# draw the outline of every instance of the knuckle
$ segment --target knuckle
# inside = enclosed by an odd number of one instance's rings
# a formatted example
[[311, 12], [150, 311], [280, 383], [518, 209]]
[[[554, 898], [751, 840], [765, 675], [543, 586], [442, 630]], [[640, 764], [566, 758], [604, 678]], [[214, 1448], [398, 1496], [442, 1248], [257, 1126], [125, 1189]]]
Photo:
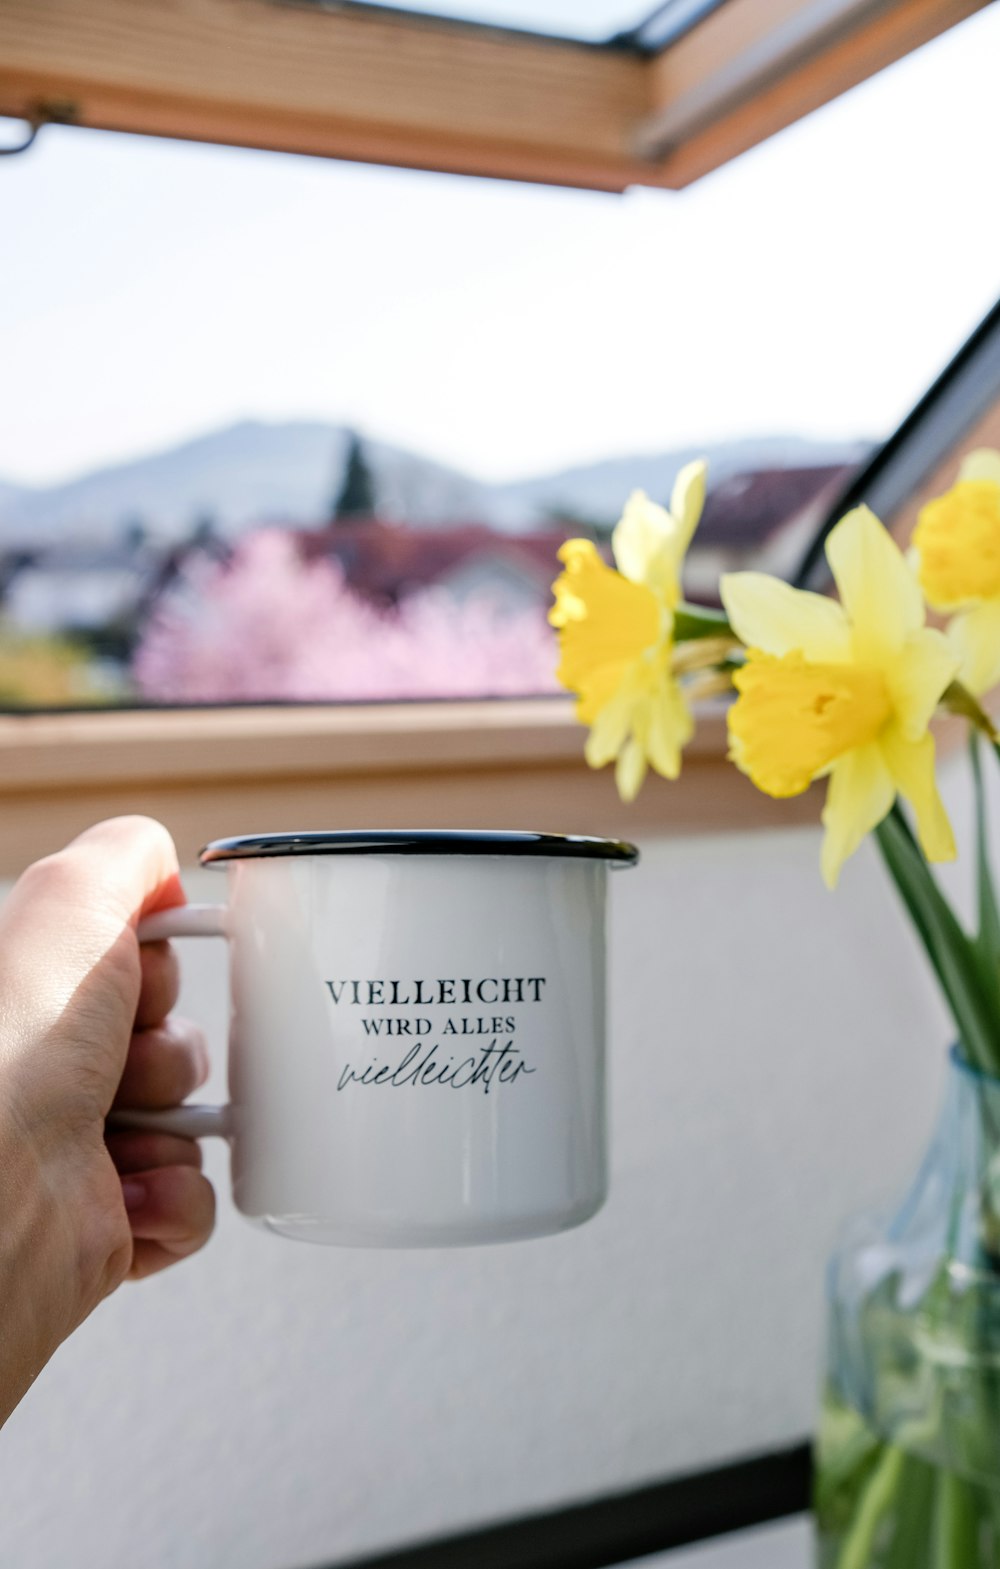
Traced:
[[175, 849], [172, 837], [163, 823], [147, 814], [121, 814], [97, 823], [80, 835], [81, 840], [101, 838], [137, 839], [142, 838], [151, 846], [157, 846], [173, 855]]
[[204, 1084], [209, 1076], [211, 1067], [206, 1032], [197, 1024], [190, 1024], [186, 1026], [188, 1032], [187, 1041], [187, 1052], [191, 1071], [195, 1077], [191, 1088], [199, 1088]]
[[71, 889], [75, 892], [80, 880], [79, 859], [74, 853], [71, 845], [39, 859], [29, 865], [21, 874], [18, 880], [20, 887], [39, 894], [58, 896]]
[[185, 1095], [204, 1083], [207, 1052], [203, 1034], [196, 1025], [184, 1025], [177, 1028], [173, 1036], [169, 1054], [176, 1080], [184, 1086]]
[[195, 1233], [209, 1232], [214, 1223], [216, 1200], [214, 1189], [209, 1180], [199, 1171], [189, 1166], [173, 1168], [178, 1209]]

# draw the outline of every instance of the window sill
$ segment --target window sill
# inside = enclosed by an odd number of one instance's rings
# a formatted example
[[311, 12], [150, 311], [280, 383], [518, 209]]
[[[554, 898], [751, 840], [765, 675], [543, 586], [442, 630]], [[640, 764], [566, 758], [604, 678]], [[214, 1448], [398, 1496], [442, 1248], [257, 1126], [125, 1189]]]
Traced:
[[362, 706], [346, 708], [257, 708], [187, 711], [11, 716], [0, 718], [0, 876], [10, 876], [102, 816], [146, 812], [167, 822], [188, 865], [206, 839], [243, 832], [326, 826], [505, 826], [639, 837], [813, 823], [818, 809], [812, 795], [778, 803], [761, 796], [725, 759], [725, 722], [719, 710], [704, 713], [676, 784], [653, 780], [630, 807], [619, 802], [611, 770], [589, 771], [582, 758], [583, 734], [568, 699]]

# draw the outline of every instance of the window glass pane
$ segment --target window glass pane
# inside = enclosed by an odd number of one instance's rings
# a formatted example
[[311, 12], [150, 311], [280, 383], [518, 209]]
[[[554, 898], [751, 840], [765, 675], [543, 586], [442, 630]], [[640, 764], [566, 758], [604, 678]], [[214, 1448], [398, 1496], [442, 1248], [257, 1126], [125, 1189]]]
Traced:
[[6, 245], [0, 307], [0, 704], [359, 699], [546, 693], [557, 689], [546, 610], [560, 542], [586, 532], [603, 544], [633, 487], [665, 503], [679, 464], [702, 451], [710, 458], [710, 498], [687, 562], [686, 592], [711, 600], [720, 570], [749, 565], [789, 572], [850, 469], [894, 428], [993, 302], [996, 289], [992, 63], [1000, 46], [1000, 9], [989, 8], [881, 76], [683, 193], [636, 191], [622, 198], [48, 128], [30, 153], [0, 161]]
[[645, 21], [654, 8], [648, 0], [417, 0], [413, 3], [393, 5], [390, 0], [375, 0], [395, 10], [420, 12], [470, 21], [596, 41], [608, 40], [620, 32], [633, 29]]

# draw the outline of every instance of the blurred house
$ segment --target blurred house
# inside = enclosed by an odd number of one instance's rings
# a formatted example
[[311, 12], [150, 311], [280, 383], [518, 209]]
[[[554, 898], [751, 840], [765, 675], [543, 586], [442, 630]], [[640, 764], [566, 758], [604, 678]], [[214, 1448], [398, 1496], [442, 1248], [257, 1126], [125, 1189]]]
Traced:
[[130, 618], [148, 577], [156, 569], [157, 554], [143, 543], [94, 544], [70, 539], [32, 552], [22, 551], [0, 568], [0, 583], [3, 587], [2, 606], [6, 620], [23, 634], [55, 636], [64, 634], [90, 636]]
[[[548, 599], [558, 567], [558, 547], [573, 534], [592, 534], [607, 548], [611, 531], [564, 519], [549, 528], [521, 534], [502, 532], [480, 523], [416, 529], [367, 517], [333, 523], [321, 529], [295, 531], [304, 558], [337, 560], [353, 590], [378, 604], [393, 605], [415, 590], [438, 586], [460, 602], [484, 593], [505, 607], [518, 608]], [[751, 568], [786, 577], [798, 562], [818, 524], [854, 469], [844, 465], [762, 469], [731, 476], [711, 489], [687, 559], [684, 590], [697, 601], [717, 602], [719, 577], [723, 572]]]
[[228, 553], [229, 548], [201, 525], [182, 543], [165, 547], [138, 530], [127, 530], [113, 543], [70, 538], [34, 549], [22, 548], [0, 553], [0, 620], [7, 635], [15, 637], [69, 639], [82, 649], [90, 649], [95, 660], [124, 667], [156, 603], [178, 578], [189, 560]]
[[724, 572], [753, 569], [788, 578], [804, 554], [822, 519], [855, 470], [852, 465], [827, 465], [814, 467], [763, 469], [734, 475], [709, 490], [703, 514], [689, 551], [684, 574], [685, 595], [693, 601], [718, 604], [718, 581]]
[[296, 535], [304, 560], [324, 559], [338, 562], [351, 589], [377, 604], [392, 607], [414, 591], [435, 587], [460, 602], [486, 595], [504, 609], [516, 610], [546, 601], [558, 569], [557, 550], [573, 530], [556, 528], [523, 534], [501, 533], [483, 524], [473, 523], [436, 528], [412, 528], [375, 519], [354, 519], [335, 523], [318, 530], [296, 530]]

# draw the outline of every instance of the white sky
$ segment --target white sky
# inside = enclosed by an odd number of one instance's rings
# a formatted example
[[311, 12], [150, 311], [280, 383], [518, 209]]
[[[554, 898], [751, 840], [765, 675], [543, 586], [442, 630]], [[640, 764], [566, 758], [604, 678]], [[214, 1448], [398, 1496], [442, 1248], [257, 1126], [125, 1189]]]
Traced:
[[651, 16], [657, 8], [656, 0], [374, 0], [395, 9], [416, 10], [444, 16], [449, 16], [594, 40], [608, 39], [618, 31], [633, 28]]
[[507, 478], [610, 455], [760, 433], [878, 437], [890, 430], [1000, 293], [1000, 123], [995, 112], [1000, 9], [997, 4], [788, 132], [681, 194], [637, 190], [624, 198], [352, 166], [293, 157], [48, 128], [28, 155], [0, 160], [0, 477], [41, 484], [148, 451], [243, 417], [336, 419], [490, 478]]

